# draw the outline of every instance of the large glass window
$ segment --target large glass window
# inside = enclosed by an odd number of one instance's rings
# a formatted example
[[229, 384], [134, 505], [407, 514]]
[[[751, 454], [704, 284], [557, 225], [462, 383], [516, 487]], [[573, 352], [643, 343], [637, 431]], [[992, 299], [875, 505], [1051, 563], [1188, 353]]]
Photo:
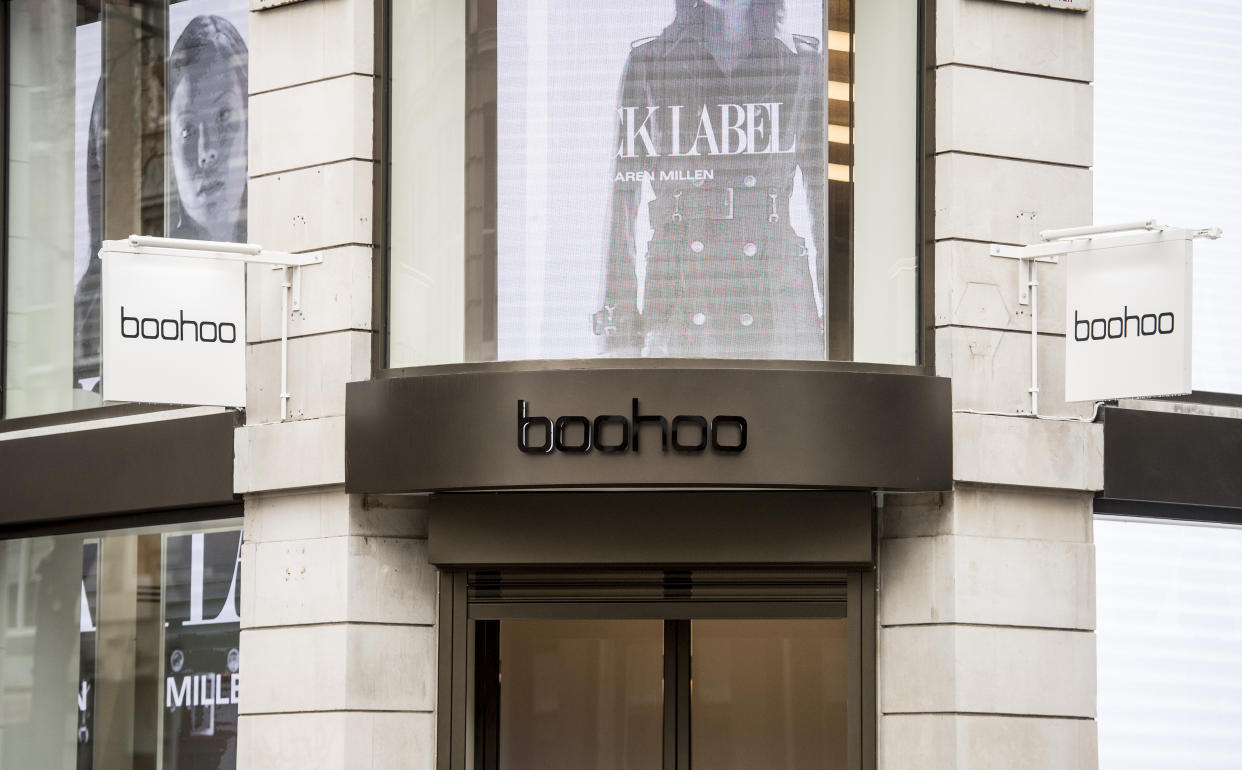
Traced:
[[421, 0], [392, 4], [389, 151], [389, 363], [395, 366], [498, 360], [614, 357], [851, 360], [909, 364], [917, 363], [917, 0], [615, 0], [586, 4], [572, 0]]
[[1242, 753], [1242, 537], [1242, 528], [1235, 526], [1096, 517], [1094, 533], [1097, 565], [1097, 607], [1099, 767], [1103, 770], [1220, 770], [1237, 767]]
[[240, 522], [216, 523], [0, 541], [0, 754], [0, 766], [54, 770], [140, 768], [232, 770], [235, 766], [240, 687]]
[[101, 3], [96, 0], [11, 0], [5, 49], [9, 65], [8, 188], [7, 215], [4, 415], [15, 418], [100, 404], [100, 242], [136, 233], [225, 241], [246, 240], [247, 64], [247, 0], [136, 0], [125, 3]]
[[1236, 181], [1242, 173], [1242, 145], [1237, 141], [1242, 121], [1242, 5], [1224, 0], [1186, 0], [1177, 4], [1175, 18], [1171, 18], [1169, 4], [1155, 0], [1110, 0], [1093, 4], [1095, 43], [1094, 126], [1094, 221], [1106, 224], [1155, 217], [1163, 224], [1188, 227], [1222, 227], [1223, 239], [1195, 242], [1192, 385], [1195, 390], [1242, 393], [1242, 363], [1238, 340], [1242, 338], [1242, 190]]

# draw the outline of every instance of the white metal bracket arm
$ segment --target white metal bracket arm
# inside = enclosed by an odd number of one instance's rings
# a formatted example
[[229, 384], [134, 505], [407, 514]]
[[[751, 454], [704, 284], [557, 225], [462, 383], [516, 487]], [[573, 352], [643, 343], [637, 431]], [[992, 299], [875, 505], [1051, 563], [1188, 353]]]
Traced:
[[301, 309], [301, 268], [323, 263], [322, 253], [293, 254], [265, 250], [259, 245], [131, 235], [127, 240], [134, 253], [184, 258], [197, 258], [244, 262], [250, 264], [270, 265], [274, 270], [282, 270], [281, 355], [280, 420], [287, 420], [290, 395], [288, 387], [288, 330], [290, 313]]

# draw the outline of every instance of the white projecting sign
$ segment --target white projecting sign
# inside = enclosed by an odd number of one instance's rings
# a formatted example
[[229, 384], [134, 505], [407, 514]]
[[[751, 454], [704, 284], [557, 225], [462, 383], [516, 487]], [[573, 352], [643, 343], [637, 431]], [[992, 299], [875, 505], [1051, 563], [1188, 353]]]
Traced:
[[126, 241], [108, 241], [102, 248], [102, 393], [104, 400], [227, 406], [245, 406], [245, 292], [246, 266], [243, 262], [209, 258], [140, 253]]
[[1066, 401], [1088, 401], [1190, 393], [1191, 389], [1191, 342], [1192, 240], [1188, 231], [1176, 230], [1094, 241], [1089, 249], [1067, 253], [1066, 340]]

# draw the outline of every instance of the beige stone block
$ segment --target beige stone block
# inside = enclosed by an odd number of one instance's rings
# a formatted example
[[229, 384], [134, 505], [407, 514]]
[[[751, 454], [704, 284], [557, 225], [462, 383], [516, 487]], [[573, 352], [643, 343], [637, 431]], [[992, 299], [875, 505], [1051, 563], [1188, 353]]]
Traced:
[[242, 714], [239, 718], [237, 744], [237, 767], [267, 770], [305, 770], [309, 768], [330, 768], [367, 767], [356, 763], [355, 758], [350, 756], [349, 738], [355, 715], [342, 712], [324, 713], [266, 714]]
[[992, 770], [999, 767], [1008, 770], [1095, 770], [1097, 763], [1096, 721], [1087, 719], [1055, 719], [983, 715], [911, 714], [883, 716], [878, 724], [879, 766], [882, 770], [904, 770], [909, 767], [924, 770]]
[[426, 713], [398, 714], [377, 713], [368, 715], [370, 723], [369, 752], [359, 747], [359, 754], [369, 758], [369, 763], [361, 765], [369, 770], [382, 770], [386, 768], [408, 768], [412, 770], [432, 770], [435, 762], [435, 715]]
[[372, 197], [374, 163], [364, 160], [342, 160], [254, 178], [249, 185], [250, 240], [271, 249], [289, 252], [306, 252], [353, 244], [372, 244]]
[[351, 535], [399, 538], [427, 538], [426, 495], [377, 497], [346, 494], [342, 487], [335, 487], [248, 495], [246, 499], [244, 529], [246, 542], [271, 542]]
[[374, 3], [370, 0], [304, 0], [296, 3], [273, 8], [250, 16], [249, 90], [256, 93], [347, 74], [374, 74]]
[[348, 625], [342, 624], [266, 629], [242, 629], [240, 636], [240, 652], [245, 672], [239, 702], [239, 714], [250, 714], [337, 710], [344, 709], [346, 704], [347, 650]]
[[1092, 223], [1092, 179], [1090, 169], [1076, 167], [946, 152], [936, 157], [936, 239], [941, 240], [958, 238], [992, 243], [1023, 244], [1033, 242], [1042, 229], [1078, 226]]
[[954, 480], [968, 482], [1097, 491], [1103, 488], [1103, 429], [1102, 424], [1027, 418], [955, 413], [953, 417]]
[[1092, 161], [1092, 90], [1090, 84], [969, 67], [951, 65], [938, 68], [936, 78], [936, 152], [955, 151], [1089, 167]]
[[964, 625], [883, 626], [879, 633], [879, 682], [881, 710], [886, 714], [901, 713], [953, 712], [1094, 718], [1096, 698], [1095, 636], [1092, 632]]
[[434, 759], [434, 716], [428, 713], [408, 712], [330, 712], [312, 713], [242, 715], [238, 738], [238, 767], [268, 770], [305, 770], [309, 768], [326, 768], [350, 770], [385, 770], [389, 768], [410, 768], [414, 770], [431, 770]]
[[989, 538], [1016, 538], [1085, 543], [1092, 543], [1094, 495], [1090, 492], [981, 485], [958, 483], [951, 496], [946, 495], [946, 504], [951, 512], [954, 533]]
[[354, 709], [420, 711], [430, 712], [434, 709], [437, 676], [435, 628], [427, 626], [386, 626], [369, 624], [352, 626], [348, 641], [349, 659], [346, 708]]
[[907, 538], [954, 534], [993, 538], [1013, 538], [1086, 543], [1092, 542], [1093, 493], [1022, 487], [983, 485], [958, 482], [951, 493], [886, 493], [883, 497], [880, 534], [882, 538]]
[[371, 160], [373, 153], [373, 77], [351, 75], [254, 95], [249, 99], [249, 174], [253, 177], [351, 159]]
[[[370, 375], [371, 335], [367, 332], [343, 331], [332, 333], [293, 338], [288, 341], [287, 372], [289, 398], [287, 419], [295, 421], [345, 414], [346, 382], [367, 379]], [[249, 345], [246, 351], [247, 381], [247, 421], [250, 425], [280, 421], [281, 343], [277, 340]]]
[[884, 493], [879, 503], [879, 537], [884, 538], [916, 537], [952, 533], [950, 516], [951, 510], [946, 500], [947, 493], [935, 492], [931, 493]]
[[247, 673], [239, 707], [241, 714], [261, 714], [351, 710], [396, 711], [432, 711], [434, 703], [436, 674], [434, 629], [430, 627], [341, 623], [337, 624], [242, 630], [241, 652]]
[[[1016, 260], [990, 256], [989, 244], [967, 241], [950, 240], [938, 242], [935, 247], [936, 273], [935, 306], [935, 322], [937, 326], [956, 325], [1022, 331], [1030, 331], [1031, 305], [1019, 304], [1019, 268]], [[1065, 268], [1063, 264], [1042, 263], [1037, 266], [1038, 294], [1038, 332], [1051, 334], [1065, 334]]]
[[1094, 43], [1093, 38], [1093, 15], [991, 0], [951, 0], [937, 3], [936, 52], [938, 64], [955, 63], [1088, 82], [1093, 80]]
[[[953, 326], [936, 329], [936, 374], [953, 378], [952, 399], [954, 409], [1024, 414], [1031, 414], [1030, 382], [1031, 362], [1031, 337], [1029, 333], [972, 327]], [[1095, 414], [1094, 402], [1066, 402], [1064, 396], [1065, 374], [1064, 336], [1038, 335], [1039, 414], [1046, 416], [1071, 417], [1090, 420]]]
[[356, 622], [399, 623], [431, 625], [435, 623], [438, 582], [438, 570], [428, 562], [426, 540], [373, 537], [349, 537], [346, 558], [348, 565], [348, 620]]
[[344, 418], [339, 416], [277, 423], [243, 426], [234, 432], [234, 491], [239, 494], [304, 487], [344, 484]]
[[250, 628], [345, 622], [417, 624], [434, 624], [438, 573], [427, 561], [426, 540], [344, 536], [340, 537], [248, 544], [251, 561], [244, 562], [245, 571], [252, 575], [248, 614], [243, 617], [243, 627]]
[[[352, 246], [323, 251], [323, 263], [301, 268], [301, 308], [289, 311], [288, 336], [295, 337], [345, 330], [371, 330], [372, 253], [369, 247]], [[281, 335], [282, 289], [283, 271], [271, 269], [265, 266], [253, 265], [248, 267], [247, 312], [247, 336], [250, 343], [279, 340]]]
[[881, 544], [879, 614], [881, 624], [890, 625], [949, 622], [994, 625], [1093, 630], [1095, 623], [1094, 578], [1094, 550], [1091, 544], [1005, 538], [985, 538], [958, 535], [884, 540]]

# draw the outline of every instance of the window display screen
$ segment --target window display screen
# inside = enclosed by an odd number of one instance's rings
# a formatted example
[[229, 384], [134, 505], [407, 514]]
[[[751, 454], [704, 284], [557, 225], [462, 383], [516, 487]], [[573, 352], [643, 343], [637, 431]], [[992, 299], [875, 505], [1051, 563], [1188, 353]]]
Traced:
[[[917, 361], [916, 276], [917, 3], [908, 0], [878, 0], [863, 7], [846, 0], [613, 0], [587, 4], [561, 0], [429, 2], [393, 6], [388, 147], [389, 365], [601, 357]], [[864, 201], [855, 196], [861, 184], [873, 191]]]
[[824, 358], [822, 321], [825, 242], [826, 120], [823, 86], [823, 6], [820, 0], [678, 3], [656, 0], [615, 4], [607, 10], [566, 0], [497, 4], [497, 354], [499, 358], [579, 358], [602, 353], [629, 357]]
[[9, 9], [9, 130], [6, 355], [4, 415], [16, 417], [99, 405], [100, 396], [101, 241], [140, 234], [244, 243], [247, 232], [248, 3], [244, 0], [177, 0], [141, 3], [133, 9], [85, 0], [14, 0]]

